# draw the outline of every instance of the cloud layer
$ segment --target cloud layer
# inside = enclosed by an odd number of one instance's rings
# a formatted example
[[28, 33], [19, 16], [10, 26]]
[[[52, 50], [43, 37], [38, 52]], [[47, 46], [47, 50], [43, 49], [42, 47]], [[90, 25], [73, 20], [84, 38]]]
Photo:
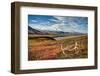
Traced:
[[64, 16], [50, 16], [36, 15], [29, 15], [28, 18], [28, 25], [34, 28], [35, 29], [42, 30], [57, 31], [70, 32], [74, 32], [87, 33], [88, 29], [88, 18], [86, 17], [78, 17]]

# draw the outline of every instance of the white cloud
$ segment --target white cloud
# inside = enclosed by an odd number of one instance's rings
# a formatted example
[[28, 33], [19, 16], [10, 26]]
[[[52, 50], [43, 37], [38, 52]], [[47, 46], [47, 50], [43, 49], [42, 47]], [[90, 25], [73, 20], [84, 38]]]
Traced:
[[57, 22], [59, 20], [53, 19], [48, 19], [51, 21]]
[[56, 16], [54, 17], [61, 21], [65, 20], [65, 17], [58, 16], [60, 17]]
[[60, 25], [56, 24], [49, 26], [40, 25], [34, 24], [30, 24], [28, 25], [35, 29], [41, 30], [45, 30], [54, 31], [62, 31], [59, 26]]
[[37, 20], [30, 20], [33, 22], [37, 22]]

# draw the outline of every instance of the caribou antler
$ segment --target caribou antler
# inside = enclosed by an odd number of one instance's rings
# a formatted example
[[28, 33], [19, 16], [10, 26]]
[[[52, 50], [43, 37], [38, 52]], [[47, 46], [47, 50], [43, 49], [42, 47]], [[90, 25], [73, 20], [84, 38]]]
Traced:
[[67, 51], [75, 51], [77, 55], [77, 52], [78, 54], [77, 49], [79, 49], [77, 41], [76, 43], [75, 41], [74, 48], [70, 49], [72, 48], [70, 48], [71, 46], [68, 47], [68, 46], [64, 48], [63, 47], [61, 43], [61, 50], [64, 55], [66, 56], [68, 55], [64, 52]]
[[61, 46], [61, 50], [64, 55], [67, 56], [67, 55], [64, 51], [68, 49], [66, 46], [66, 48], [62, 48], [62, 43]]

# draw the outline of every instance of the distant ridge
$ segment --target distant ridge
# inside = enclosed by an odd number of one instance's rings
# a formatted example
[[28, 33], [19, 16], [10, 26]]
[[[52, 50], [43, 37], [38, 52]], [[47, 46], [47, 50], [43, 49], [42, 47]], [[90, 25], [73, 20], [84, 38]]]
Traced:
[[28, 26], [28, 34], [32, 34], [43, 35], [51, 35], [49, 34], [54, 35], [52, 34], [59, 35], [83, 35], [83, 33], [75, 32], [69, 32], [57, 31], [53, 31], [43, 30], [39, 30], [35, 29], [30, 26]]

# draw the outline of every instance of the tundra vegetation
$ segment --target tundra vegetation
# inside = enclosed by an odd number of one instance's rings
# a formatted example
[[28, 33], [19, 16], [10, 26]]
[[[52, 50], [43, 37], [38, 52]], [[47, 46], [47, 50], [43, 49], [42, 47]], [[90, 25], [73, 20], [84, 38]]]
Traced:
[[83, 35], [69, 36], [64, 36], [61, 38], [54, 35], [41, 35], [43, 36], [37, 35], [36, 36], [34, 35], [30, 36], [28, 38], [28, 60], [46, 60], [61, 59], [70, 59], [87, 58], [88, 56], [88, 39], [87, 35]]

